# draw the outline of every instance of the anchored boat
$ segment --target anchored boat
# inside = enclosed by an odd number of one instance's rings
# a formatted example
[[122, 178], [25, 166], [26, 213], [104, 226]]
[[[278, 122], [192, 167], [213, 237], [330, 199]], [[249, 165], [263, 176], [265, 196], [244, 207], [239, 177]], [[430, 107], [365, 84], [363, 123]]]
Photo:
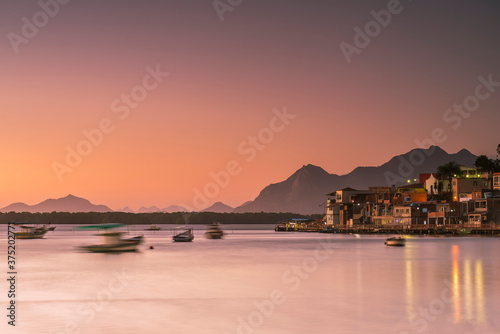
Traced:
[[385, 245], [390, 246], [405, 246], [406, 239], [402, 237], [393, 237], [386, 239], [385, 244]]
[[193, 229], [191, 228], [176, 228], [175, 230], [174, 228], [174, 233], [173, 240], [176, 242], [191, 242], [194, 238]]

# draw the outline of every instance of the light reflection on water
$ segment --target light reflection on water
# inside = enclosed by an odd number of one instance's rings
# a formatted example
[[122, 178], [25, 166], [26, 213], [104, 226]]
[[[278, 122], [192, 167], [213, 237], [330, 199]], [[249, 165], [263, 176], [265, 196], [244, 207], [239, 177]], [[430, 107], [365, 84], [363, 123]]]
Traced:
[[[147, 239], [140, 253], [114, 255], [82, 253], [76, 250], [76, 246], [96, 242], [91, 231], [73, 232], [68, 225], [49, 233], [45, 240], [18, 240], [19, 304], [17, 333], [157, 333], [350, 333], [499, 333], [500, 325], [496, 316], [500, 310], [499, 267], [500, 241], [496, 238], [410, 238], [404, 248], [386, 247], [382, 236], [329, 235], [312, 233], [278, 233], [271, 230], [240, 230], [233, 226], [226, 227], [229, 232], [224, 240], [206, 240], [202, 229], [196, 231], [193, 243], [174, 244], [168, 231], [142, 231]], [[0, 228], [0, 258], [5, 258], [6, 247], [5, 228]], [[6, 304], [6, 283], [0, 283], [0, 303]], [[15, 333], [3, 320], [0, 324], [0, 333]]]
[[460, 280], [459, 261], [460, 253], [458, 245], [452, 245], [452, 260], [453, 266], [452, 273], [453, 299], [454, 315], [454, 319], [455, 323], [461, 323], [461, 311], [460, 306], [461, 302], [460, 289]]

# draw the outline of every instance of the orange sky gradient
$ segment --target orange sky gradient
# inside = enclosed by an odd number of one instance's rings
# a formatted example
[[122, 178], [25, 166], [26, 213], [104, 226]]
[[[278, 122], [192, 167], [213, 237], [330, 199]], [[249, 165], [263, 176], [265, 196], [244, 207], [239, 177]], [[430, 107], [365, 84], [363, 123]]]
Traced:
[[[268, 184], [282, 181], [305, 164], [316, 164], [331, 173], [344, 174], [361, 165], [380, 165], [397, 155], [417, 147], [416, 141], [428, 138], [435, 127], [443, 128], [448, 139], [439, 145], [451, 154], [465, 147], [475, 154], [493, 155], [500, 140], [498, 135], [500, 91], [492, 93], [456, 131], [442, 119], [444, 112], [474, 93], [479, 77], [491, 75], [500, 82], [498, 37], [500, 6], [494, 1], [459, 1], [436, 4], [432, 1], [404, 2], [405, 9], [348, 64], [339, 47], [342, 41], [353, 43], [354, 27], [363, 25], [371, 19], [370, 11], [386, 9], [387, 1], [361, 1], [355, 5], [345, 1], [275, 1], [248, 1], [241, 4], [221, 23], [210, 1], [137, 2], [133, 1], [108, 2], [104, 5], [97, 1], [67, 3], [17, 54], [6, 36], [10, 32], [20, 33], [24, 17], [31, 18], [40, 8], [35, 0], [23, 4], [10, 0], [3, 2], [0, 16], [2, 41], [0, 51], [0, 121], [1, 183], [0, 208], [15, 202], [34, 204], [48, 198], [57, 198], [72, 194], [115, 209], [155, 205], [161, 208], [174, 204], [192, 205], [194, 189], [202, 189], [211, 180], [209, 173], [224, 170], [229, 161], [236, 160], [241, 169], [209, 204], [220, 201], [235, 207], [253, 198]], [[109, 119], [114, 127], [79, 165], [59, 178], [53, 168], [54, 162], [65, 164], [67, 146], [74, 148], [85, 138], [81, 131], [95, 129], [103, 119]], [[169, 73], [123, 121], [110, 105], [142, 83], [148, 67], [157, 67]], [[274, 109], [285, 109], [295, 116], [249, 163], [237, 147], [269, 126]]]

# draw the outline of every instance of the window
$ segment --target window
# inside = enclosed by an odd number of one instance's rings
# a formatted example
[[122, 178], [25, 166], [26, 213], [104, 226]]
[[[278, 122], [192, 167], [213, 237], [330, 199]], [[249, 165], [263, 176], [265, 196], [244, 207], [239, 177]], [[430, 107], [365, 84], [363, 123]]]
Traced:
[[406, 214], [409, 214], [409, 209], [407, 208], [406, 210]]
[[427, 208], [423, 208], [422, 211], [423, 213], [427, 213]]

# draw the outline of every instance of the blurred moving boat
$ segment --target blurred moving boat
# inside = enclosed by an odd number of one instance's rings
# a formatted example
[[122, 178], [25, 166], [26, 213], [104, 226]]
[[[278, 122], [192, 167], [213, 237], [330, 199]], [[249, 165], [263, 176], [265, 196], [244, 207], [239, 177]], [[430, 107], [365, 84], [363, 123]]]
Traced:
[[216, 222], [215, 223], [208, 225], [205, 233], [205, 237], [209, 239], [220, 239], [223, 237], [224, 233], [222, 229], [222, 225], [220, 223]]
[[156, 231], [161, 230], [161, 228], [155, 225], [152, 225], [148, 228], [144, 230]]
[[21, 229], [21, 231], [17, 232], [14, 233], [16, 239], [42, 239], [49, 229], [44, 226], [41, 227], [24, 225], [20, 225]]
[[173, 231], [175, 231], [174, 233], [173, 240], [176, 242], [191, 242], [194, 238], [193, 229], [191, 228], [178, 228]]
[[390, 246], [405, 246], [406, 239], [402, 237], [393, 237], [386, 239], [385, 244], [385, 245]]
[[[80, 246], [81, 249], [90, 252], [105, 253], [109, 253], [116, 252], [114, 253], [125, 252], [133, 252], [137, 251], [137, 246], [143, 242], [144, 237], [142, 235], [129, 238], [121, 238], [126, 232], [113, 231], [115, 232], [108, 232], [97, 234], [95, 235], [101, 236], [105, 239], [103, 244]], [[98, 224], [100, 225], [95, 225], [79, 227], [77, 229], [81, 230], [90, 229], [100, 229], [109, 230], [120, 227], [125, 226], [121, 224]]]
[[46, 231], [54, 231], [56, 228], [56, 226], [50, 226], [50, 222], [49, 224], [46, 224], [42, 226], [48, 230]]

